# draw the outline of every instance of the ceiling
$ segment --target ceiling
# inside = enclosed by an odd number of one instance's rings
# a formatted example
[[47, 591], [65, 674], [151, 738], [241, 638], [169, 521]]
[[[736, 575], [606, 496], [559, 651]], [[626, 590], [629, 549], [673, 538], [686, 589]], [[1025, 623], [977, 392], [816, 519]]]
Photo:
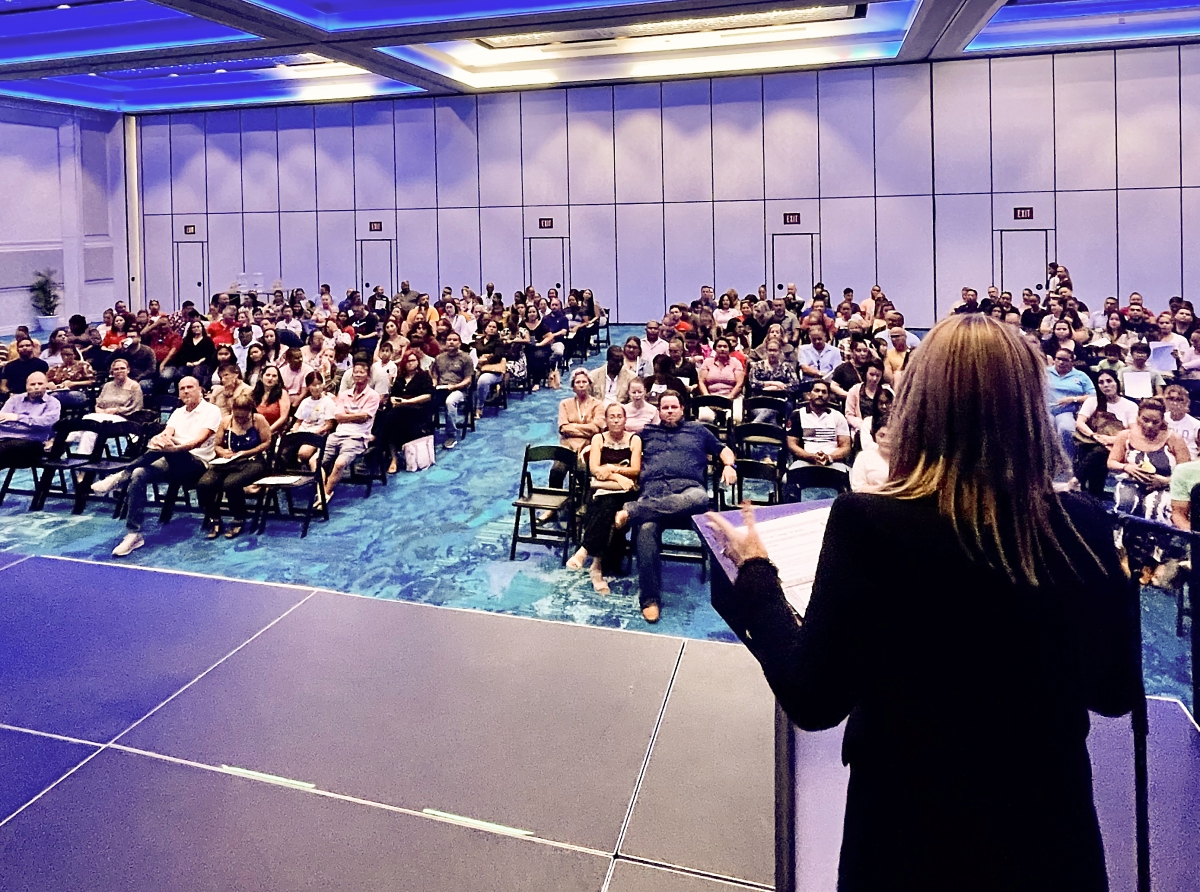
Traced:
[[466, 92], [591, 83], [607, 83], [887, 62], [907, 62], [1200, 40], [1200, 3], [1160, 0], [879, 0], [849, 4], [821, 0], [310, 0], [0, 0], [0, 94], [114, 111], [133, 112]]

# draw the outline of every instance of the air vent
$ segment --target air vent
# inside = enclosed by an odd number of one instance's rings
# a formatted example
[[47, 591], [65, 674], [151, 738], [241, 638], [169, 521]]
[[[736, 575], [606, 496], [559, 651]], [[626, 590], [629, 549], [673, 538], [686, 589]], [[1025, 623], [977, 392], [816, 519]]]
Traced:
[[865, 17], [867, 4], [848, 4], [835, 6], [821, 6], [681, 19], [575, 30], [534, 32], [478, 38], [479, 43], [492, 49], [505, 49], [540, 46], [552, 44], [596, 42], [633, 37], [650, 37], [701, 32], [797, 25]]

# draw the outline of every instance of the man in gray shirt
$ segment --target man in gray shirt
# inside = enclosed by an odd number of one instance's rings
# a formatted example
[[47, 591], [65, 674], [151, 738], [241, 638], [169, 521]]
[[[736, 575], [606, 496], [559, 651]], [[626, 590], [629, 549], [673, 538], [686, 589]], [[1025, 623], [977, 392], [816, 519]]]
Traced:
[[471, 383], [474, 368], [469, 355], [461, 350], [461, 339], [458, 334], [452, 331], [446, 335], [446, 345], [434, 360], [432, 372], [439, 394], [444, 394], [446, 410], [446, 428], [447, 438], [443, 447], [450, 450], [456, 446], [461, 405], [465, 398], [467, 390]]

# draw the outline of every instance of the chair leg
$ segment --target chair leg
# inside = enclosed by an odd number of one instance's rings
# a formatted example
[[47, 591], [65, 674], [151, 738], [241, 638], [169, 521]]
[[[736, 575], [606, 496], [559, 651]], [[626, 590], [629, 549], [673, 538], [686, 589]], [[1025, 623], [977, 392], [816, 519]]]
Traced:
[[510, 548], [509, 561], [515, 560], [521, 517], [522, 508], [518, 507], [516, 510], [514, 525]]
[[0, 506], [2, 506], [9, 489], [11, 481], [16, 469], [15, 467], [10, 467], [7, 471], [2, 485], [0, 485]]

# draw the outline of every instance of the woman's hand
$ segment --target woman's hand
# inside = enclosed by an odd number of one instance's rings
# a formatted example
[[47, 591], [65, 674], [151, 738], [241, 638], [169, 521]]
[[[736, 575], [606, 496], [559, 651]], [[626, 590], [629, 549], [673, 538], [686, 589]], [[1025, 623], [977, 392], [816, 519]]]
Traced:
[[709, 527], [715, 534], [722, 552], [740, 567], [747, 559], [759, 557], [768, 558], [767, 552], [757, 533], [753, 507], [749, 501], [743, 501], [741, 508], [744, 525], [739, 528], [734, 526], [725, 518], [710, 510], [706, 515]]

